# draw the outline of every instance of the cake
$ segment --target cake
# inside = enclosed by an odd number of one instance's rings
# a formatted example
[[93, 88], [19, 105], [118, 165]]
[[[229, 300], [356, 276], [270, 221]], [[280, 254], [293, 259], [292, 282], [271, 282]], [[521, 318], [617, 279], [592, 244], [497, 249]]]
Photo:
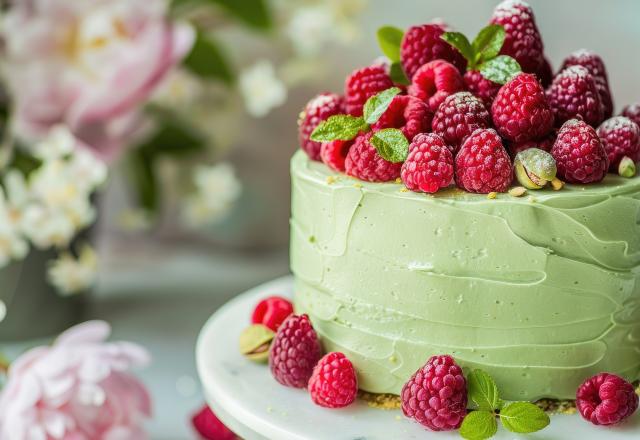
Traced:
[[640, 377], [640, 177], [626, 179], [609, 173], [602, 183], [587, 185], [567, 185], [560, 191], [545, 189], [532, 192], [531, 198], [499, 194], [494, 200], [452, 187], [430, 195], [407, 191], [401, 182], [365, 182], [337, 173], [299, 151], [292, 159], [291, 267], [295, 277], [295, 310], [309, 315], [327, 351], [344, 352], [357, 368], [360, 388], [369, 392], [399, 394], [404, 383], [432, 354], [449, 353], [464, 367], [484, 369], [494, 377], [506, 400], [536, 400], [543, 398], [573, 399], [580, 383], [602, 370], [615, 373], [633, 382]]

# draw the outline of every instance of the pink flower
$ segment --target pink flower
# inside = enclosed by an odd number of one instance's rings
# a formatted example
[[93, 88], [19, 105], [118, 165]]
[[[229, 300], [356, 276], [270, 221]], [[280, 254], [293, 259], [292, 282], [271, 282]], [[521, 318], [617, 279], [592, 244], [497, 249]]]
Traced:
[[111, 160], [141, 128], [140, 104], [146, 101], [162, 79], [189, 52], [194, 40], [194, 31], [189, 25], [170, 22], [167, 18], [167, 2], [163, 0], [22, 0], [14, 3], [5, 16], [2, 37], [5, 41], [6, 69], [10, 92], [15, 101], [15, 128], [17, 135], [30, 142], [44, 137], [52, 125], [67, 124], [80, 140], [96, 149], [105, 160]]
[[142, 422], [151, 415], [150, 397], [142, 384], [133, 376], [127, 372], [130, 368], [147, 365], [150, 356], [143, 348], [128, 342], [105, 342], [110, 333], [110, 326], [102, 321], [90, 321], [69, 329], [60, 336], [51, 347], [37, 347], [25, 353], [10, 366], [7, 383], [0, 396], [0, 440], [141, 440], [147, 438], [142, 428]]

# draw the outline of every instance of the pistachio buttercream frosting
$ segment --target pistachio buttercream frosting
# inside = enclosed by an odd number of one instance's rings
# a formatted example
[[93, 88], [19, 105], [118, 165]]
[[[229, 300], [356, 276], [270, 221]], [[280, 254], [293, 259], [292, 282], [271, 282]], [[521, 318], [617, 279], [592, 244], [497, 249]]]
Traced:
[[494, 198], [450, 188], [431, 195], [409, 192], [399, 183], [369, 183], [338, 174], [299, 151], [292, 159], [291, 267], [295, 277], [295, 303], [298, 313], [308, 313], [327, 350], [343, 352], [356, 366], [360, 388], [368, 392], [398, 394], [406, 381], [431, 355], [451, 353], [464, 369], [480, 368], [493, 376], [506, 400], [571, 399], [584, 379], [606, 370], [632, 381], [640, 378], [640, 177], [626, 179], [609, 173], [602, 183], [585, 186], [567, 185], [558, 192], [551, 188], [532, 191], [520, 198], [502, 192]]

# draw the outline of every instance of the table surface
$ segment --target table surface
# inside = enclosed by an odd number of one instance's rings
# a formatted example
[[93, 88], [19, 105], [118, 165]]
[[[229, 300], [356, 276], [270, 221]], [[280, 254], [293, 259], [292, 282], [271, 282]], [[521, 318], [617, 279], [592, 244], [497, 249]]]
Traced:
[[[381, 440], [385, 439], [404, 440], [414, 439], [433, 440], [443, 440], [460, 438], [457, 432], [437, 433], [427, 431], [416, 423], [402, 416], [400, 410], [385, 411], [368, 407], [364, 402], [359, 401], [347, 408], [338, 410], [324, 409], [313, 404], [306, 391], [284, 387], [273, 379], [267, 366], [254, 363], [244, 358], [238, 351], [237, 340], [240, 333], [248, 323], [247, 317], [256, 302], [276, 291], [291, 295], [293, 290], [292, 278], [284, 277], [254, 288], [229, 302], [208, 321], [199, 337], [196, 352], [198, 371], [210, 405], [224, 422], [247, 440], [262, 440], [266, 438], [281, 440], [329, 440], [340, 439]], [[583, 440], [628, 440], [637, 438], [640, 428], [640, 413], [636, 413], [632, 420], [614, 429], [598, 428], [582, 420], [579, 415], [554, 415], [550, 426], [537, 433], [525, 436], [514, 434], [500, 428], [494, 439], [499, 440], [527, 439], [536, 440], [571, 440], [579, 438]]]

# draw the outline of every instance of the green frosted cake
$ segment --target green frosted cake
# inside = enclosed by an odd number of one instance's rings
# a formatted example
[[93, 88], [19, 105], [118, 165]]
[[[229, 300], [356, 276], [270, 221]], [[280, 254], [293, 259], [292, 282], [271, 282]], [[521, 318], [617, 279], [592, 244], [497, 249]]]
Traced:
[[431, 195], [409, 192], [401, 182], [369, 183], [333, 171], [321, 162], [311, 161], [301, 150], [292, 158], [291, 266], [296, 279], [295, 304], [298, 311], [309, 314], [327, 350], [344, 352], [355, 365], [361, 389], [376, 393], [399, 393], [404, 383], [432, 354], [449, 353], [465, 368], [482, 368], [494, 377], [507, 400], [534, 400], [545, 397], [572, 399], [583, 380], [604, 370], [634, 381], [640, 375], [640, 177], [626, 179], [609, 173], [600, 184], [568, 185], [561, 191], [542, 189], [520, 198], [503, 193], [491, 198], [450, 187]]

